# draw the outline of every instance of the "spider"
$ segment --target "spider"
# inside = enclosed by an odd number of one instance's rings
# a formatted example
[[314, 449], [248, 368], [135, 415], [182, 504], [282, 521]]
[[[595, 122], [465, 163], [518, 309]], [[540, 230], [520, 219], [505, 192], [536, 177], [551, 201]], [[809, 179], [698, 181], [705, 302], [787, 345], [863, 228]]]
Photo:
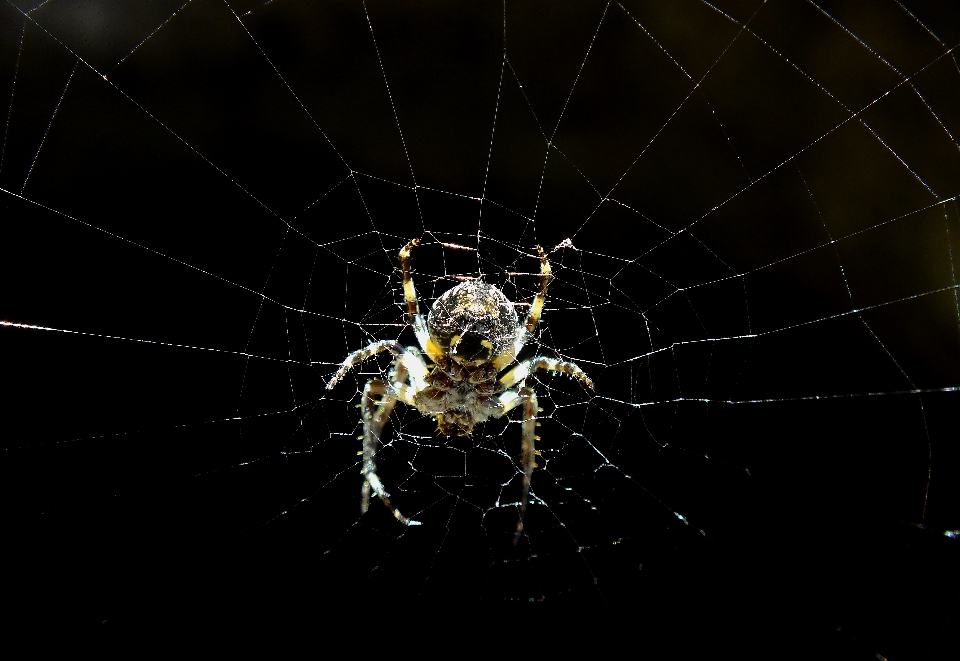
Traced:
[[437, 298], [426, 318], [419, 312], [418, 299], [411, 274], [411, 252], [421, 241], [413, 238], [399, 253], [405, 303], [420, 348], [404, 347], [395, 340], [380, 340], [349, 354], [327, 385], [329, 391], [357, 364], [386, 350], [394, 355], [388, 379], [374, 378], [365, 383], [361, 404], [363, 428], [361, 512], [367, 512], [372, 491], [403, 525], [420, 525], [404, 516], [393, 503], [378, 476], [375, 458], [381, 434], [398, 400], [436, 420], [439, 434], [471, 436], [476, 423], [503, 416], [515, 408], [522, 407], [522, 457], [523, 479], [517, 536], [522, 533], [536, 453], [535, 447], [538, 406], [535, 390], [525, 382], [530, 374], [539, 369], [574, 376], [592, 389], [594, 383], [575, 363], [538, 356], [517, 363], [517, 354], [538, 325], [552, 276], [548, 258], [540, 246], [535, 247], [540, 261], [540, 284], [524, 323], [520, 325], [514, 304], [495, 286], [478, 281], [464, 281]]

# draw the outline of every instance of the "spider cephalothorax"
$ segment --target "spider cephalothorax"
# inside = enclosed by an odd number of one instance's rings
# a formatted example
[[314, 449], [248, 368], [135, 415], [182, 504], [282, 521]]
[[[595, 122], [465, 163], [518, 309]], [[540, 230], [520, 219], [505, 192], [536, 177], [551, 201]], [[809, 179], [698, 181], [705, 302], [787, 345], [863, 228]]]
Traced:
[[415, 238], [401, 250], [399, 257], [403, 274], [404, 297], [421, 352], [413, 347], [406, 348], [392, 340], [377, 341], [347, 356], [327, 386], [330, 390], [356, 364], [383, 351], [394, 353], [393, 367], [387, 379], [371, 379], [365, 386], [361, 405], [364, 429], [362, 511], [368, 508], [371, 491], [385, 503], [399, 521], [410, 526], [418, 522], [405, 518], [391, 502], [376, 472], [375, 457], [382, 431], [395, 404], [400, 401], [435, 419], [441, 434], [470, 436], [476, 424], [505, 414], [521, 405], [523, 410], [522, 441], [523, 482], [518, 533], [522, 530], [535, 460], [537, 396], [526, 380], [532, 371], [539, 369], [571, 375], [593, 388], [592, 380], [574, 363], [538, 356], [517, 363], [516, 358], [525, 341], [534, 331], [541, 315], [551, 274], [549, 262], [543, 250], [537, 247], [540, 264], [540, 285], [524, 324], [520, 323], [514, 306], [497, 287], [475, 280], [466, 281], [452, 288], [438, 298], [426, 318], [421, 315], [411, 272], [411, 250], [420, 243]]

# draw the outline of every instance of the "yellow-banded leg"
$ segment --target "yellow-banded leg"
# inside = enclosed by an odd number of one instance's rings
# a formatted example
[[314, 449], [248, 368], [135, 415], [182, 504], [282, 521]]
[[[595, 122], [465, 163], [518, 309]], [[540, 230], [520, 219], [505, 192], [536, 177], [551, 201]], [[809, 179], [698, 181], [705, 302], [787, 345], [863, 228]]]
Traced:
[[405, 301], [407, 305], [409, 316], [408, 323], [414, 323], [415, 318], [419, 315], [418, 302], [416, 292], [411, 273], [411, 255], [412, 249], [421, 243], [419, 239], [413, 239], [399, 252], [399, 259], [403, 276], [403, 285]]
[[535, 246], [541, 262], [540, 285], [539, 290], [532, 303], [525, 324], [526, 332], [533, 333], [540, 319], [545, 302], [548, 286], [552, 278], [552, 271], [548, 260], [544, 251], [541, 246]]

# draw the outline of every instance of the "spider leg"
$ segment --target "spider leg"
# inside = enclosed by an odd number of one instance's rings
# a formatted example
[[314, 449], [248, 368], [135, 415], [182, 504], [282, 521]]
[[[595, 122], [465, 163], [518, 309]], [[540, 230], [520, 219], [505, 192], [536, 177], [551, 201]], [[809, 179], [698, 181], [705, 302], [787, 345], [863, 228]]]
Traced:
[[[552, 270], [542, 246], [535, 246], [541, 262], [540, 279], [540, 287], [531, 304], [529, 313], [515, 340], [512, 352], [506, 352], [495, 360], [495, 365], [499, 371], [515, 359], [528, 339], [532, 336], [540, 320], [546, 299], [547, 290], [552, 277]], [[513, 382], [518, 382], [520, 378]]]
[[525, 327], [528, 334], [532, 334], [539, 322], [545, 302], [548, 285], [552, 279], [552, 271], [549, 262], [543, 249], [541, 246], [535, 246], [541, 262], [540, 287], [531, 305], [530, 310], [525, 323]]
[[513, 544], [518, 543], [523, 531], [525, 513], [529, 502], [529, 495], [533, 470], [536, 466], [536, 441], [540, 439], [536, 434], [536, 416], [539, 411], [536, 393], [532, 387], [524, 386], [517, 391], [509, 390], [513, 385], [523, 382], [531, 372], [541, 369], [557, 373], [564, 373], [579, 379], [590, 388], [594, 387], [592, 380], [574, 362], [562, 361], [542, 356], [538, 356], [522, 362], [502, 376], [499, 380], [502, 386], [509, 389], [499, 397], [505, 413], [523, 403], [522, 440], [522, 454], [521, 459], [524, 472], [520, 511], [520, 516]]
[[396, 361], [394, 372], [391, 376], [392, 385], [400, 400], [412, 407], [417, 407], [413, 401], [413, 394], [426, 388], [426, 382], [429, 372], [419, 352], [414, 347], [408, 347]]
[[400, 343], [392, 340], [384, 340], [382, 341], [374, 342], [362, 349], [355, 351], [347, 356], [342, 363], [336, 374], [331, 378], [326, 387], [328, 390], [333, 388], [353, 367], [362, 361], [386, 350], [398, 357], [404, 355], [404, 348]]
[[439, 354], [439, 350], [431, 345], [425, 317], [419, 314], [418, 298], [412, 276], [412, 261], [411, 257], [412, 249], [420, 244], [420, 239], [413, 239], [399, 252], [399, 257], [403, 278], [404, 299], [408, 310], [408, 322], [413, 326], [419, 345], [435, 361]]
[[523, 469], [523, 480], [521, 497], [520, 512], [514, 543], [517, 544], [523, 531], [525, 514], [529, 503], [529, 495], [533, 471], [536, 466], [536, 441], [540, 439], [536, 434], [538, 406], [537, 395], [532, 387], [526, 386], [517, 391], [507, 391], [500, 396], [505, 413], [522, 404], [523, 408], [521, 461]]
[[414, 284], [411, 273], [411, 255], [412, 249], [421, 243], [419, 239], [413, 239], [399, 252], [399, 259], [403, 275], [403, 279], [404, 297], [408, 308], [409, 318], [408, 322], [412, 324], [419, 315], [418, 300]]
[[563, 373], [577, 378], [590, 388], [594, 388], [593, 382], [578, 365], [572, 362], [558, 360], [542, 356], [536, 356], [520, 363], [501, 377], [499, 381], [504, 387], [509, 388], [516, 384], [521, 382], [531, 373], [540, 369], [556, 373]]
[[[369, 506], [371, 491], [384, 503], [398, 521], [405, 525], [419, 525], [418, 521], [408, 519], [393, 505], [378, 475], [375, 459], [382, 432], [398, 399], [390, 385], [381, 379], [372, 379], [365, 386], [361, 404], [363, 424], [364, 426], [362, 472], [364, 479], [361, 491], [361, 513], [365, 513]], [[398, 378], [405, 376], [401, 371], [406, 369], [398, 365]]]

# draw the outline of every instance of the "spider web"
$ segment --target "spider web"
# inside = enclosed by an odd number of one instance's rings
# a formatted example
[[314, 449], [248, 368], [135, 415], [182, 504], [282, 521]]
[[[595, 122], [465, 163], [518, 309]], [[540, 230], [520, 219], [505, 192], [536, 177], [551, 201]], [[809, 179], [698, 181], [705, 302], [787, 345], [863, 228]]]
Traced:
[[[669, 657], [731, 645], [749, 653], [844, 658], [939, 658], [950, 648], [957, 629], [956, 395], [960, 380], [957, 254], [960, 110], [957, 12], [930, 3], [730, 2], [511, 3], [456, 7], [412, 4], [275, 2], [33, 3], [8, 1], [1, 6], [0, 74], [7, 104], [0, 174], [4, 213], [3, 360], [5, 510], [27, 584], [22, 615], [152, 628], [160, 615], [186, 622], [305, 624], [336, 636], [341, 618], [358, 633], [382, 626], [425, 637], [434, 626], [533, 626], [613, 640], [626, 629]], [[381, 338], [416, 343], [404, 319], [396, 252], [415, 236], [414, 271], [422, 308], [466, 277], [500, 286], [521, 313], [537, 289], [535, 245], [546, 247], [554, 272], [542, 325], [526, 350], [577, 362], [597, 383], [594, 393], [562, 375], [532, 377], [543, 411], [526, 537], [513, 545], [521, 481], [519, 415], [487, 423], [470, 439], [440, 437], [417, 411], [398, 405], [376, 460], [392, 500], [420, 527], [402, 528], [378, 501], [360, 515], [359, 394], [366, 380], [387, 374], [388, 358], [366, 362], [330, 393], [323, 387], [345, 354]]]

